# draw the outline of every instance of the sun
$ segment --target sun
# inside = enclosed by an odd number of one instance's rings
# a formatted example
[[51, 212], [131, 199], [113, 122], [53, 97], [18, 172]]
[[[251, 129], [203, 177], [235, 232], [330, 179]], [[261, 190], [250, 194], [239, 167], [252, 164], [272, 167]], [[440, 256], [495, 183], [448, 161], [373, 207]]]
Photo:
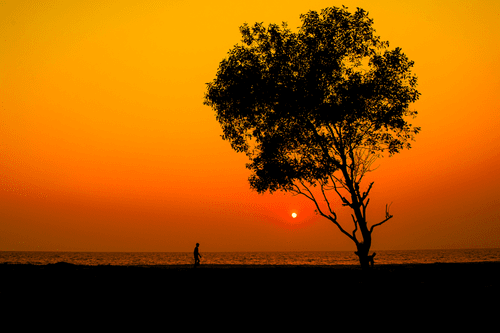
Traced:
[[297, 213], [294, 212], [291, 214], [292, 218], [296, 218], [297, 217]]

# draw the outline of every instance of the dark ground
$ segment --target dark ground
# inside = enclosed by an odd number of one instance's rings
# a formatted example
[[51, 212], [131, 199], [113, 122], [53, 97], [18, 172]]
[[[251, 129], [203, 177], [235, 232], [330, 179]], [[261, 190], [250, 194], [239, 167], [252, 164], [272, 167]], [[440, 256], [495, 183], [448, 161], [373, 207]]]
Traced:
[[0, 264], [0, 300], [23, 311], [38, 309], [42, 310], [55, 309], [72, 312], [79, 315], [84, 311], [101, 314], [108, 319], [110, 313], [133, 313], [136, 319], [138, 312], [162, 318], [191, 322], [226, 322], [252, 323], [260, 327], [267, 320], [275, 325], [293, 327], [295, 322], [327, 322], [334, 326], [351, 315], [359, 321], [349, 321], [350, 325], [378, 324], [387, 320], [386, 324], [407, 328], [433, 322], [445, 326], [470, 323], [476, 328], [485, 323], [496, 322], [500, 292], [500, 262], [481, 263], [380, 265], [366, 273], [356, 266], [267, 266], [203, 265], [195, 269], [190, 265], [168, 266], [82, 266], [63, 263], [44, 265]]

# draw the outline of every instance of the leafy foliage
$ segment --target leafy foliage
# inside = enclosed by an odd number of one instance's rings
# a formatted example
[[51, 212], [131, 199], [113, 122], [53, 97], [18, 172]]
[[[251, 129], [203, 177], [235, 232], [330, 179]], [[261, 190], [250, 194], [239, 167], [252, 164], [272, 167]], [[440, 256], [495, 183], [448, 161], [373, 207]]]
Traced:
[[233, 149], [247, 154], [251, 162], [246, 166], [254, 172], [250, 179], [251, 187], [260, 192], [290, 189], [295, 180], [302, 179], [311, 182], [318, 179], [325, 180], [343, 164], [354, 168], [356, 151], [365, 149], [372, 153], [388, 152], [393, 154], [410, 145], [409, 141], [419, 129], [406, 122], [405, 117], [417, 115], [408, 106], [420, 96], [416, 89], [417, 78], [409, 72], [413, 64], [399, 49], [388, 50], [388, 43], [374, 35], [373, 22], [361, 8], [351, 15], [345, 8], [327, 8], [319, 14], [313, 11], [301, 16], [303, 24], [298, 33], [293, 33], [284, 22], [281, 26], [272, 24], [265, 28], [261, 22], [251, 27], [246, 24], [240, 28], [243, 43], [234, 47], [220, 64], [216, 79], [208, 85], [205, 103], [213, 108], [222, 127], [224, 139], [230, 141]]

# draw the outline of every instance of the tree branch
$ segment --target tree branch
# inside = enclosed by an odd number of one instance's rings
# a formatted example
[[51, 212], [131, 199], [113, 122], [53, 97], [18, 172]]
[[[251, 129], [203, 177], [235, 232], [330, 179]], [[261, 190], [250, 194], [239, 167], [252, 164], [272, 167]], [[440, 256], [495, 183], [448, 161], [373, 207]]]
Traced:
[[321, 185], [321, 191], [323, 195], [323, 197], [331, 214], [334, 216], [335, 220], [337, 219], [337, 215], [336, 214], [332, 209], [329, 201], [327, 197], [325, 192], [323, 182]]
[[344, 189], [348, 190], [348, 189], [344, 183], [331, 175], [330, 176], [331, 180], [335, 191], [342, 201], [342, 205], [352, 207], [352, 203], [349, 202], [347, 198], [346, 198], [339, 192], [337, 187], [336, 185], [336, 181], [338, 181]]
[[351, 216], [353, 220], [355, 228], [354, 229], [352, 235], [355, 240], [356, 238], [355, 233], [357, 232], [358, 228], [358, 224], [356, 220], [354, 215], [352, 213]]
[[[332, 211], [331, 210], [332, 215], [329, 215], [325, 214], [319, 205], [315, 197], [309, 188], [304, 184], [302, 180], [299, 180], [299, 181], [309, 195], [303, 192], [298, 185], [294, 184], [292, 185], [296, 187], [296, 192], [303, 195], [312, 201], [313, 201], [319, 214], [324, 217], [328, 219], [336, 225], [341, 232], [347, 236], [352, 240], [355, 242], [357, 242], [356, 238], [343, 229], [342, 227], [337, 220], [337, 215]], [[329, 203], [327, 200], [327, 204], [329, 205]]]
[[390, 206], [392, 205], [392, 203], [388, 205], [386, 203], [386, 218], [382, 221], [376, 224], [372, 225], [370, 229], [370, 233], [372, 233], [374, 228], [383, 224], [389, 220], [394, 216], [389, 213]]
[[[368, 187], [367, 191], [365, 191], [361, 197], [361, 201], [363, 202], [367, 197], [369, 194], [374, 183], [375, 182], [371, 182], [369, 186]], [[367, 203], [368, 205], [368, 202]]]

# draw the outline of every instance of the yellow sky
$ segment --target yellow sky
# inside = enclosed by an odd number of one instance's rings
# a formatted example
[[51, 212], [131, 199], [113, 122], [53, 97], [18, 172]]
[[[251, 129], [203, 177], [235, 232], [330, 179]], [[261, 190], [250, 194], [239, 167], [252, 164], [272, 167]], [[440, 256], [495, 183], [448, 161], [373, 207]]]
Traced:
[[[214, 78], [219, 62], [240, 39], [238, 27], [246, 22], [287, 23], [293, 28], [300, 24], [299, 14], [332, 6], [362, 7], [375, 21], [376, 32], [393, 47], [399, 46], [414, 62], [422, 97], [413, 107], [420, 112], [415, 123], [423, 128], [411, 150], [379, 161], [380, 167], [371, 176], [375, 183], [370, 206], [372, 223], [383, 216], [385, 204], [392, 202], [393, 220], [376, 230], [373, 245], [374, 249], [403, 249], [499, 247], [500, 133], [500, 1], [462, 1], [254, 1], [250, 3], [231, 1], [121, 1], [0, 1], [0, 250], [135, 251], [191, 251], [194, 243], [201, 242], [204, 251], [333, 250], [351, 250], [354, 246], [330, 223], [314, 215], [312, 203], [303, 198], [283, 194], [259, 195], [249, 189], [244, 156], [236, 153], [220, 137], [221, 131], [212, 110], [202, 104], [205, 84]], [[295, 220], [289, 215], [295, 210], [299, 214]]]

